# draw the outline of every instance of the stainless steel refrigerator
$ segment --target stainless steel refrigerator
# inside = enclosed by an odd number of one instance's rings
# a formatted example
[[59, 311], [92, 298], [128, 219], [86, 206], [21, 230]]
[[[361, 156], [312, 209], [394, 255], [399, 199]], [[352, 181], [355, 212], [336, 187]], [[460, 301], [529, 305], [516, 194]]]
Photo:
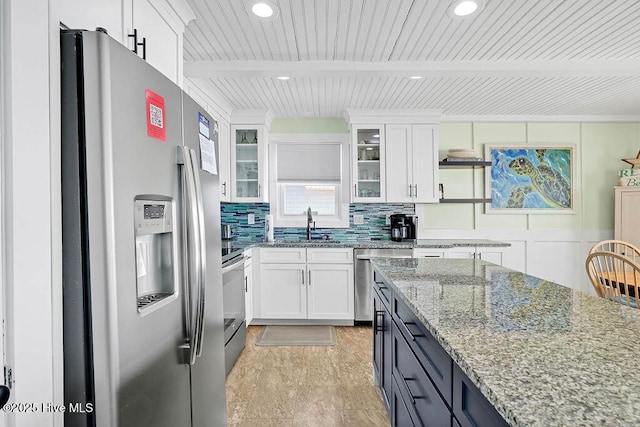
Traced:
[[217, 152], [217, 124], [181, 89], [104, 32], [63, 31], [61, 37], [62, 81], [62, 166], [64, 365], [65, 426], [225, 426], [226, 418], [219, 195], [215, 163]]

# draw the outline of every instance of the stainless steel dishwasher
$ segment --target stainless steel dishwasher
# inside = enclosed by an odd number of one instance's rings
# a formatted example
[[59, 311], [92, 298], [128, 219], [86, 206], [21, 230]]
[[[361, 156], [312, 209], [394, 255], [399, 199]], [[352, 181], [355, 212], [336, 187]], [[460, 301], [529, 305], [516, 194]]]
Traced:
[[373, 279], [373, 270], [369, 260], [373, 257], [412, 258], [412, 249], [354, 249], [354, 256], [355, 292], [355, 322], [360, 324], [365, 323], [372, 323], [373, 317], [373, 302], [371, 286]]

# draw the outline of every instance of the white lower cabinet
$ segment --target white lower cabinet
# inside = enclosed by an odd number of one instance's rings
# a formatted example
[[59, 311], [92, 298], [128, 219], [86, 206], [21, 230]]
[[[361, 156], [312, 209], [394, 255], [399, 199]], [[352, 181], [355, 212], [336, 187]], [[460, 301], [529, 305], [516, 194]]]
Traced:
[[260, 264], [261, 312], [261, 318], [267, 318], [290, 319], [303, 318], [307, 318], [307, 289], [305, 281], [306, 277], [306, 264]]
[[354, 285], [352, 248], [297, 248], [290, 250], [279, 248], [261, 248], [259, 283], [254, 283], [254, 287], [259, 287], [259, 292], [254, 292], [254, 296], [259, 295], [260, 301], [260, 319], [302, 319], [349, 320], [354, 319]]
[[445, 248], [413, 248], [413, 258], [445, 258], [445, 252], [448, 250]]
[[500, 247], [477, 247], [476, 251], [478, 258], [499, 265], [503, 265], [504, 254], [504, 250]]
[[436, 258], [459, 259], [480, 259], [499, 265], [503, 264], [504, 249], [500, 247], [480, 246], [476, 247], [472, 246], [458, 246], [460, 247], [444, 248], [415, 248], [413, 252], [413, 258]]
[[253, 276], [252, 249], [245, 250], [245, 264], [244, 268], [245, 292], [245, 312], [246, 326], [251, 325], [250, 324], [253, 319]]
[[354, 319], [354, 277], [353, 264], [307, 264], [308, 280], [308, 319]]

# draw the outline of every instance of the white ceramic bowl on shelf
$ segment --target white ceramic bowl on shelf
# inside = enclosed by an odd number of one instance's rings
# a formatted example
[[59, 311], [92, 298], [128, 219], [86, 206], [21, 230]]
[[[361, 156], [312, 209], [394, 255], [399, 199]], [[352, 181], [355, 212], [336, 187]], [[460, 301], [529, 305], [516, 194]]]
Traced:
[[450, 149], [449, 148], [447, 157], [450, 158], [473, 158], [478, 157], [478, 155], [475, 150], [471, 149]]

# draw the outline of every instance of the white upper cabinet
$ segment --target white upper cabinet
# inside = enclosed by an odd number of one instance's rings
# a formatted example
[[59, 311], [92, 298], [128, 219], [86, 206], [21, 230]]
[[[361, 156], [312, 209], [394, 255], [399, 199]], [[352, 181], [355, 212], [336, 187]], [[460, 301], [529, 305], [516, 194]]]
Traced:
[[98, 27], [106, 29], [109, 35], [138, 54], [142, 58], [178, 85], [182, 86], [183, 78], [183, 34], [188, 23], [196, 17], [186, 0], [137, 0], [105, 1], [65, 0], [56, 2], [56, 9], [60, 22], [70, 28], [79, 28], [94, 30]]
[[[182, 87], [183, 79], [183, 34], [188, 23], [196, 17], [185, 0], [124, 0], [125, 33], [122, 37], [126, 38], [125, 44], [154, 67], [178, 85]], [[128, 11], [131, 11], [129, 20]]]
[[232, 201], [239, 202], [263, 202], [267, 200], [266, 151], [266, 145], [265, 140], [267, 132], [261, 125], [239, 126], [233, 125], [231, 129], [231, 187]]
[[426, 110], [358, 110], [348, 109], [344, 115], [351, 128], [352, 165], [350, 190], [352, 202], [430, 203], [438, 203], [438, 159], [437, 132], [439, 117], [437, 112]]
[[387, 181], [388, 201], [399, 202], [413, 202], [413, 176], [412, 172], [413, 164], [411, 156], [412, 150], [412, 144], [411, 125], [398, 124], [394, 125], [387, 125], [386, 130], [390, 143], [386, 153], [388, 167], [390, 172]]
[[230, 151], [229, 147], [230, 141], [230, 125], [225, 121], [221, 121], [219, 124], [218, 147], [218, 167], [219, 177], [220, 199], [221, 202], [231, 202], [231, 187], [230, 164]]
[[387, 150], [386, 155], [389, 166], [389, 172], [387, 178], [387, 202], [438, 203], [438, 176], [439, 172], [437, 155], [438, 151], [436, 135], [437, 129], [435, 125], [427, 124], [414, 124], [410, 125], [387, 125]]
[[123, 6], [122, 2], [106, 1], [68, 0], [55, 1], [55, 9], [58, 15], [59, 21], [68, 28], [73, 29], [81, 29], [94, 30], [98, 27], [104, 28], [111, 37], [122, 43], [126, 42], [127, 36], [122, 33], [123, 23]]
[[352, 194], [351, 199], [354, 202], [385, 202], [385, 146], [384, 125], [380, 124], [378, 125], [352, 125], [351, 130], [352, 135], [351, 142], [352, 169], [351, 174], [353, 183], [351, 187]]
[[439, 192], [438, 188], [439, 180], [438, 151], [437, 134], [439, 129], [434, 125], [418, 124], [412, 126], [412, 147], [413, 151], [412, 162], [412, 166], [414, 185], [414, 197], [416, 203], [439, 203]]
[[268, 202], [267, 148], [268, 130], [273, 115], [267, 110], [237, 110], [232, 113], [230, 132], [230, 202]]
[[436, 126], [425, 124], [392, 124], [386, 126], [387, 143], [386, 154], [389, 173], [387, 175], [387, 202], [416, 203], [438, 203], [437, 185], [438, 181]]

